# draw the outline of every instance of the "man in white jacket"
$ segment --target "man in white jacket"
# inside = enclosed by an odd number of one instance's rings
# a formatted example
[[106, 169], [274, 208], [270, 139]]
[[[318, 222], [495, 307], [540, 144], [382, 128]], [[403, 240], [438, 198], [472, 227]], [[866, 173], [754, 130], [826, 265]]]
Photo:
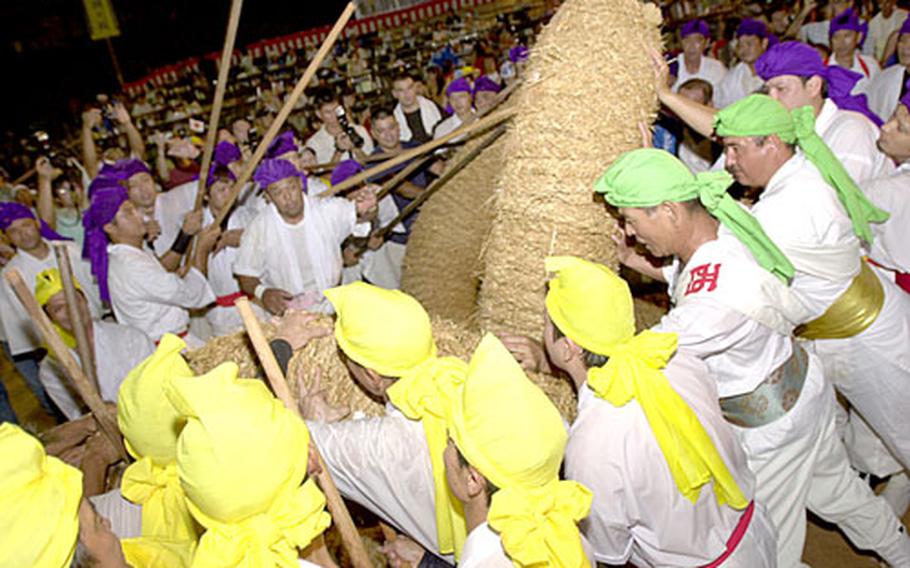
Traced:
[[393, 79], [392, 86], [392, 94], [398, 102], [394, 109], [393, 114], [399, 125], [401, 140], [422, 143], [431, 140], [434, 128], [442, 119], [439, 109], [433, 102], [417, 93], [417, 81], [410, 73], [402, 72]]

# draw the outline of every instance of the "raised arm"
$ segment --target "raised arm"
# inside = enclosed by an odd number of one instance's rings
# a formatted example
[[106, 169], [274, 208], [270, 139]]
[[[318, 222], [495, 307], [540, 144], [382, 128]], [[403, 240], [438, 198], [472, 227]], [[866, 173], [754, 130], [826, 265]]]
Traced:
[[651, 48], [650, 53], [655, 74], [655, 86], [659, 100], [666, 107], [675, 113], [678, 117], [695, 131], [704, 136], [710, 138], [713, 133], [713, 120], [717, 111], [711, 107], [700, 104], [672, 91], [668, 85], [669, 67], [660, 53]]
[[94, 178], [98, 172], [98, 160], [97, 149], [93, 137], [93, 128], [101, 124], [102, 118], [102, 112], [98, 109], [90, 109], [82, 113], [82, 119], [83, 123], [82, 136], [83, 164], [88, 174], [89, 178]]

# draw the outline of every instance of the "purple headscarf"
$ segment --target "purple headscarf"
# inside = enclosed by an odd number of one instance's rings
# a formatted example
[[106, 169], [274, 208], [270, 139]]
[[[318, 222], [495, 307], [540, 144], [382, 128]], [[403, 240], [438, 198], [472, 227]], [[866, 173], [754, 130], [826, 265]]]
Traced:
[[225, 166], [234, 162], [241, 160], [242, 156], [241, 152], [237, 146], [227, 141], [221, 141], [215, 146], [213, 154], [213, 162]]
[[520, 45], [514, 47], [509, 50], [508, 55], [509, 58], [512, 63], [516, 63], [524, 61], [528, 59], [529, 55], [529, 50], [526, 46]]
[[898, 36], [910, 33], [910, 17], [909, 17], [904, 20], [904, 22], [898, 32]]
[[768, 30], [766, 24], [762, 21], [750, 18], [744, 18], [737, 28], [735, 35], [738, 38], [747, 35], [752, 35], [761, 38], [768, 38]]
[[90, 200], [95, 193], [95, 192], [105, 188], [113, 187], [114, 186], [121, 187], [121, 181], [116, 177], [111, 177], [110, 171], [108, 175], [102, 175], [100, 174], [92, 180], [88, 187], [88, 195]]
[[706, 39], [710, 38], [710, 29], [707, 23], [700, 19], [695, 19], [684, 23], [680, 30], [680, 37], [683, 38], [693, 34], [700, 34]]
[[485, 91], [497, 93], [501, 91], [502, 87], [496, 82], [484, 75], [478, 78], [474, 83], [473, 90], [474, 94], [481, 91]]
[[113, 177], [120, 180], [127, 180], [133, 176], [142, 173], [152, 174], [151, 172], [146, 164], [141, 160], [133, 158], [128, 158], [117, 162], [115, 166], [116, 170]]
[[910, 79], [906, 81], [907, 93], [900, 99], [899, 103], [904, 105], [910, 112]]
[[108, 236], [104, 231], [103, 227], [114, 219], [122, 204], [128, 200], [128, 192], [119, 184], [98, 189], [92, 198], [90, 207], [83, 216], [84, 240], [82, 256], [90, 262], [92, 273], [98, 282], [100, 296], [103, 302], [110, 302], [110, 295], [108, 285], [108, 259], [107, 246], [109, 242]]
[[848, 30], [856, 32], [860, 35], [858, 46], [862, 46], [868, 31], [868, 24], [860, 19], [851, 7], [838, 16], [832, 19], [829, 26], [829, 38], [833, 36], [838, 30]]
[[294, 140], [294, 135], [292, 131], [288, 130], [278, 135], [270, 144], [266, 153], [266, 158], [271, 159], [277, 158], [289, 152], [297, 152], [298, 148]]
[[456, 92], [465, 92], [469, 94], [472, 92], [472, 87], [469, 81], [466, 77], [461, 77], [451, 82], [446, 89], [446, 95], [450, 95]]
[[363, 171], [364, 171], [364, 167], [358, 162], [356, 160], [348, 159], [340, 162], [332, 171], [330, 181], [331, 185], [334, 186]]
[[263, 188], [267, 188], [269, 185], [290, 177], [296, 177], [301, 178], [305, 189], [305, 178], [290, 161], [283, 159], [264, 159], [257, 168], [252, 179]]
[[38, 221], [40, 234], [44, 239], [56, 241], [71, 240], [62, 236], [57, 233], [43, 220], [38, 220], [34, 213], [28, 207], [16, 202], [2, 202], [0, 205], [0, 230], [6, 231], [15, 220], [26, 218]]
[[811, 77], [817, 75], [825, 79], [828, 85], [828, 96], [839, 108], [859, 112], [880, 126], [882, 120], [870, 110], [865, 95], [852, 95], [853, 89], [862, 76], [847, 69], [837, 66], [826, 67], [817, 50], [803, 43], [795, 41], [787, 41], [771, 47], [756, 61], [755, 68], [758, 75], [766, 82], [775, 77], [783, 75], [792, 75], [800, 77]]

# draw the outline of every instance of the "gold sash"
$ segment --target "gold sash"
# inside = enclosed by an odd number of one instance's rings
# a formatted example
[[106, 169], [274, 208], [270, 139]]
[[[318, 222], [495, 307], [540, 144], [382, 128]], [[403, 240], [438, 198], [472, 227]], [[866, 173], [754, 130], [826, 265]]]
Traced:
[[867, 329], [877, 318], [883, 306], [884, 300], [884, 290], [877, 277], [865, 261], [861, 261], [861, 269], [848, 288], [820, 317], [797, 327], [794, 331], [795, 336], [805, 339], [841, 339], [855, 336]]

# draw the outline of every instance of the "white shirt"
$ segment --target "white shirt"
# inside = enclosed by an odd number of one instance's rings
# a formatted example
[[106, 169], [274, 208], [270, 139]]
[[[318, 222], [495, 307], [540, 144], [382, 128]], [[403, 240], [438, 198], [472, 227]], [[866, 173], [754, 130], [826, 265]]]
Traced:
[[[592, 490], [594, 498], [590, 515], [580, 523], [584, 534], [592, 546], [598, 562], [621, 565], [629, 561], [638, 566], [696, 566], [710, 563], [726, 550], [726, 543], [738, 522], [742, 512], [718, 505], [711, 482], [702, 487], [698, 500], [694, 504], [679, 492], [662, 452], [640, 405], [634, 400], [617, 408], [597, 396], [584, 384], [579, 392], [578, 415], [571, 428], [565, 459], [565, 477], [578, 481]], [[714, 383], [703, 362], [678, 351], [664, 370], [669, 382], [696, 414], [746, 498], [751, 500], [754, 490], [754, 478], [747, 465], [745, 456], [732, 430], [722, 416]]]
[[[462, 125], [462, 119], [455, 113], [454, 113], [437, 124], [436, 125], [432, 134], [434, 139], [439, 138], [454, 131]], [[454, 140], [455, 141], [460, 140], [460, 137]]]
[[382, 417], [351, 419], [330, 423], [306, 421], [308, 428], [341, 494], [365, 507], [418, 542], [423, 548], [439, 553], [436, 523], [434, 478], [424, 430], [421, 422], [409, 419], [387, 403], [387, 415]]
[[[324, 124], [317, 131], [306, 140], [305, 146], [313, 150], [316, 155], [316, 160], [318, 164], [322, 164], [331, 162], [336, 148], [335, 137], [328, 133]], [[353, 124], [352, 127], [357, 134], [362, 138], [364, 142], [361, 148], [364, 153], [368, 155], [373, 152], [374, 146], [372, 139], [366, 129], [362, 126], [358, 124]], [[351, 159], [352, 155], [348, 150], [341, 154], [340, 160]]]
[[861, 187], [872, 203], [891, 214], [887, 222], [871, 225], [874, 236], [874, 241], [868, 253], [871, 259], [884, 267], [906, 273], [910, 272], [910, 163], [905, 162], [890, 176], [864, 182]]
[[464, 543], [458, 568], [513, 568], [513, 563], [503, 549], [500, 536], [491, 529], [485, 521], [477, 526], [468, 534]]
[[895, 64], [885, 69], [875, 77], [873, 81], [867, 83], [864, 91], [866, 95], [869, 108], [884, 121], [889, 120], [898, 104], [901, 90], [905, 80], [906, 66]]
[[[295, 225], [287, 224], [273, 204], [257, 215], [244, 232], [234, 265], [234, 274], [258, 278], [266, 288], [279, 288], [295, 296], [309, 292], [318, 292], [320, 296], [325, 289], [335, 286], [340, 282], [343, 265], [341, 249], [342, 242], [352, 233], [357, 222], [356, 208], [353, 202], [340, 198], [315, 198], [304, 195], [304, 219]], [[331, 304], [322, 296], [316, 310], [331, 313]]]
[[[701, 245], [692, 256], [685, 267], [681, 268], [677, 259], [670, 271], [668, 282], [673, 307], [653, 330], [660, 332], [676, 332], [679, 336], [679, 349], [704, 361], [717, 383], [718, 396], [725, 398], [751, 392], [791, 356], [792, 350], [790, 335], [795, 322], [805, 321], [805, 308], [791, 294], [787, 285], [756, 263], [752, 255], [738, 239], [722, 227], [717, 239]], [[702, 273], [707, 265], [707, 274], [716, 274], [716, 280], [702, 281], [692, 275]]]
[[879, 60], [882, 58], [886, 45], [891, 33], [900, 29], [908, 15], [907, 11], [903, 9], [895, 8], [889, 18], [885, 18], [881, 12], [877, 13], [872, 19], [869, 24], [868, 34], [863, 47], [863, 53], [867, 55], [872, 56]]
[[[43, 338], [35, 325], [4, 277], [0, 286], [0, 312], [2, 312], [2, 323], [12, 356], [38, 349], [44, 342]], [[12, 270], [17, 270], [30, 291], [34, 293], [37, 275], [50, 268], [58, 268], [56, 257], [49, 240], [43, 239], [48, 247], [48, 254], [42, 259], [37, 258], [24, 251], [19, 251], [0, 272], [3, 276]], [[101, 303], [89, 263], [81, 259], [80, 252], [74, 243], [66, 241], [66, 247], [74, 277], [84, 292], [93, 318], [99, 318], [101, 314]]]
[[161, 232], [153, 243], [155, 254], [160, 257], [170, 249], [180, 230], [185, 216], [194, 209], [199, 180], [193, 180], [159, 194], [156, 199], [154, 209], [154, 219], [160, 224]]
[[792, 292], [808, 311], [810, 320], [820, 316], [847, 288], [860, 269], [860, 246], [849, 219], [833, 188], [826, 183], [817, 168], [798, 150], [772, 177], [751, 211], [771, 239], [779, 247], [794, 265], [796, 273], [791, 284]]
[[716, 88], [714, 100], [716, 101], [718, 108], [723, 108], [761, 89], [764, 84], [763, 80], [757, 75], [753, 73], [751, 67], [744, 62], [740, 62], [728, 71]]
[[[435, 126], [442, 118], [438, 108], [434, 103], [422, 96], [418, 95], [417, 99], [419, 106], [419, 110], [422, 124], [426, 133], [432, 138]], [[413, 135], [408, 124], [402, 105], [398, 103], [393, 110], [393, 114], [400, 128], [400, 141], [408, 141], [412, 139]]]
[[[881, 70], [877, 61], [873, 57], [856, 52], [855, 50], [852, 65], [848, 68], [868, 79], [874, 79]], [[826, 65], [841, 66], [833, 55], [826, 59]]]
[[681, 138], [678, 148], [678, 159], [694, 174], [708, 171], [711, 169], [712, 163], [704, 158], [688, 146], [685, 138]]
[[801, 42], [817, 45], [829, 46], [829, 38], [830, 20], [824, 20], [824, 21], [808, 23], [803, 25], [800, 30], [798, 38]]
[[109, 261], [108, 282], [113, 310], [120, 323], [136, 327], [157, 341], [166, 333], [180, 334], [187, 331], [189, 323], [189, 309], [202, 308], [213, 302], [215, 297], [204, 275], [192, 267], [184, 278], [166, 270], [152, 253], [124, 244], [113, 244], [108, 247]]
[[892, 161], [877, 148], [879, 129], [865, 116], [857, 112], [839, 109], [833, 101], [826, 99], [819, 114], [816, 118], [816, 131], [842, 163], [855, 182], [859, 183], [865, 180], [890, 174], [894, 169]]
[[[119, 386], [133, 368], [154, 352], [155, 346], [151, 339], [138, 329], [129, 326], [95, 320], [92, 324], [95, 363], [101, 398], [106, 401], [117, 403]], [[77, 393], [71, 386], [64, 369], [57, 359], [50, 354], [42, 360], [39, 369], [39, 379], [53, 401], [70, 421], [84, 415], [85, 409]], [[81, 363], [77, 350], [72, 349], [71, 353], [76, 361]]]
[[698, 78], [706, 81], [710, 83], [714, 90], [713, 104], [717, 106], [719, 86], [727, 72], [726, 67], [719, 61], [713, 58], [703, 55], [700, 64], [698, 71], [691, 75], [686, 68], [685, 61], [685, 54], [681, 52], [678, 58], [678, 75], [675, 83], [672, 88], [673, 92], [677, 92], [681, 86], [689, 80]]

